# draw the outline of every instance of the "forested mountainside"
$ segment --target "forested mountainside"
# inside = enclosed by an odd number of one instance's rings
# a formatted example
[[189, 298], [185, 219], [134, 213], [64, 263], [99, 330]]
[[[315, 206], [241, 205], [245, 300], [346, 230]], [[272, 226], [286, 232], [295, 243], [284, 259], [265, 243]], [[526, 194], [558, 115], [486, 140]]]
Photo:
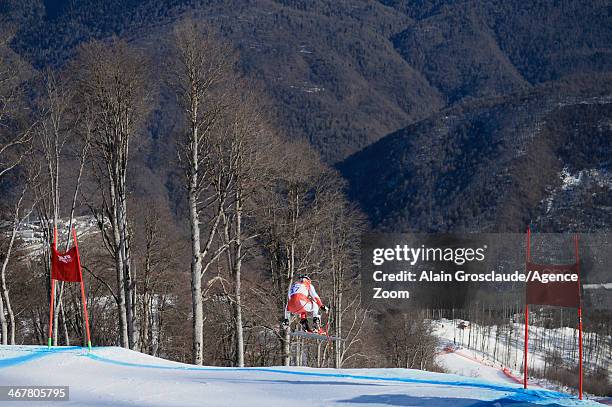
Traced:
[[433, 117], [403, 129], [386, 137], [349, 158], [338, 166], [350, 183], [350, 196], [359, 202], [371, 219], [375, 228], [392, 231], [523, 231], [530, 221], [536, 230], [544, 232], [609, 230], [612, 219], [612, 177], [610, 173], [610, 160], [612, 156], [612, 96], [609, 78], [601, 78], [600, 88], [594, 89], [582, 81], [579, 92], [561, 84], [499, 98], [483, 99], [445, 110]]
[[308, 139], [328, 162], [336, 162], [388, 133], [406, 126], [467, 98], [498, 96], [528, 89], [535, 85], [587, 73], [609, 72], [612, 66], [610, 4], [603, 0], [584, 2], [566, 1], [524, 2], [519, 0], [478, 2], [458, 0], [405, 1], [383, 0], [298, 1], [246, 0], [84, 0], [9, 0], [0, 5], [1, 14], [18, 29], [12, 47], [37, 67], [65, 62], [77, 45], [91, 38], [103, 38], [113, 35], [125, 36], [147, 47], [155, 47], [167, 34], [172, 22], [186, 13], [193, 13], [204, 23], [214, 27], [240, 51], [242, 70], [262, 83], [275, 108], [279, 126], [292, 137]]
[[[612, 22], [610, 1], [542, 0], [175, 0], [1, 0], [0, 5], [0, 251], [3, 267], [0, 277], [0, 329], [4, 343], [46, 343], [48, 326], [53, 344], [79, 344], [85, 330], [76, 286], [60, 292], [48, 322], [53, 226], [63, 229], [59, 241], [70, 247], [69, 226], [76, 216], [95, 345], [117, 345], [193, 364], [266, 366], [289, 365], [436, 369], [437, 341], [429, 321], [437, 312], [372, 313], [360, 294], [360, 237], [370, 231], [523, 231], [530, 223], [535, 231], [609, 231], [612, 224]], [[331, 310], [332, 335], [342, 338], [328, 352], [314, 342], [293, 351], [290, 329], [282, 328], [288, 288], [302, 273], [310, 275]], [[524, 304], [520, 295], [502, 299], [492, 292], [503, 306], [501, 313], [472, 308], [486, 319], [473, 321], [473, 314], [437, 313], [437, 318], [459, 318], [509, 332], [521, 321], [511, 323]], [[610, 337], [609, 315], [587, 311], [584, 322], [589, 338]], [[597, 394], [609, 394], [608, 374], [589, 369], [595, 384]], [[582, 285], [607, 299], [607, 268], [604, 277]], [[546, 310], [531, 310], [544, 328], [552, 319]], [[561, 314], [554, 324], [576, 330]], [[576, 369], [568, 364], [562, 374]]]

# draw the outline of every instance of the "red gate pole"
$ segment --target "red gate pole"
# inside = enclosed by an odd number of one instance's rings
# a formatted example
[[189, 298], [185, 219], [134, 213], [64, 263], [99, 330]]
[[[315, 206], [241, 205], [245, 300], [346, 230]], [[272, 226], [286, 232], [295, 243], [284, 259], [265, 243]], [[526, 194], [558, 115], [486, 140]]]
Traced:
[[528, 331], [529, 315], [529, 311], [528, 304], [526, 304], [525, 307], [525, 330], [524, 359], [524, 389], [527, 389], [528, 379], [527, 380], [528, 370], [527, 366], [528, 354]]
[[[524, 379], [523, 383], [524, 385], [524, 389], [527, 389], [528, 383], [528, 335], [529, 313], [529, 309], [528, 304], [526, 298], [525, 309], [525, 336], [524, 351], [524, 364], [523, 368], [524, 372]], [[526, 260], [526, 264], [528, 268], [530, 260], [530, 249], [531, 231], [529, 226], [527, 232], [527, 241]]]
[[579, 399], [582, 400], [583, 398], [583, 352], [582, 329], [582, 315], [580, 285], [580, 270], [579, 266], [578, 235], [575, 235], [575, 250], [576, 266], [578, 274], [578, 279], [579, 301], [580, 301], [578, 310], [579, 326]]
[[80, 277], [80, 284], [82, 299], [82, 305], [83, 307], [87, 339], [87, 344], [89, 351], [91, 351], [91, 347], [90, 330], [88, 318], [87, 303], [85, 293], [83, 277], [82, 270], [80, 262], [80, 255], [78, 251], [78, 246], [76, 234], [74, 226], [72, 230], [74, 243], [76, 249], [77, 257], [76, 261], [77, 261], [78, 268]]
[[81, 285], [82, 302], [84, 310], [84, 316], [86, 328], [87, 342], [88, 349], [91, 351], [91, 347], [90, 330], [88, 318], [88, 314], [86, 300], [83, 280], [81, 279], [80, 285]]
[[582, 400], [583, 398], [583, 361], [582, 326], [582, 309], [581, 306], [578, 310], [579, 324], [579, 399]]

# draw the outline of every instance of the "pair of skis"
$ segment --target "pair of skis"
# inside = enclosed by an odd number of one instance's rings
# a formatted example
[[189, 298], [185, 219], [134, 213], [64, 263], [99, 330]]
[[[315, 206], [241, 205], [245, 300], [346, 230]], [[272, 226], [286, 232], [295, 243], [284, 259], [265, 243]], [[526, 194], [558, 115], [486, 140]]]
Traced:
[[341, 341], [345, 340], [336, 336], [329, 336], [329, 318], [325, 327], [326, 328], [321, 328], [317, 331], [309, 332], [301, 330], [294, 331], [290, 331], [289, 335], [291, 336], [312, 339], [323, 341]]
[[344, 339], [335, 336], [331, 336], [326, 332], [320, 330], [317, 334], [317, 332], [291, 331], [290, 336], [306, 338], [319, 340], [324, 341], [343, 341]]

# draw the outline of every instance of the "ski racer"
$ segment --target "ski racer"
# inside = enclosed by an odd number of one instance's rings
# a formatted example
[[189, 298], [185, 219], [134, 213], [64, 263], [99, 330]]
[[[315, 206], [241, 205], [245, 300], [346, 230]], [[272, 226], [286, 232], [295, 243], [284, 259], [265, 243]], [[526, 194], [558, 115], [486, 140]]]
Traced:
[[[320, 323], [319, 310], [326, 312], [328, 309], [322, 302], [315, 289], [310, 279], [307, 275], [301, 275], [291, 286], [288, 293], [288, 301], [285, 310], [284, 319], [282, 325], [284, 329], [288, 329], [289, 325], [289, 319], [292, 314], [299, 314], [300, 318], [300, 322], [305, 332], [320, 332]], [[307, 317], [308, 313], [312, 313], [313, 319], [313, 326], [311, 330]]]

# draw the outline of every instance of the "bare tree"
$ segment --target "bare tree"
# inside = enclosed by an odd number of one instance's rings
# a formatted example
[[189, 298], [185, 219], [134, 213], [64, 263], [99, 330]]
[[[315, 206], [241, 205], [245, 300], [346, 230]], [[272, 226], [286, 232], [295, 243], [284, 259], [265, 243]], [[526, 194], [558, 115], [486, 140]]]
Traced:
[[217, 248], [213, 246], [221, 218], [228, 196], [230, 180], [230, 175], [221, 168], [215, 168], [211, 161], [211, 156], [215, 151], [214, 131], [225, 107], [221, 90], [231, 75], [234, 59], [230, 49], [218, 41], [209, 33], [199, 29], [193, 20], [185, 20], [175, 28], [168, 66], [168, 82], [171, 89], [176, 94], [178, 103], [184, 113], [184, 125], [181, 130], [178, 143], [179, 159], [184, 176], [188, 199], [191, 242], [191, 284], [193, 331], [193, 363], [202, 365], [203, 326], [202, 277], [209, 266], [226, 249], [227, 244]]
[[328, 273], [331, 280], [331, 299], [332, 327], [334, 335], [345, 339], [336, 344], [333, 349], [333, 366], [340, 369], [344, 362], [357, 354], [353, 349], [361, 341], [360, 336], [367, 314], [366, 310], [361, 307], [360, 294], [355, 287], [359, 285], [357, 269], [360, 263], [359, 242], [361, 234], [365, 227], [363, 215], [348, 203], [342, 192], [343, 188], [340, 184], [336, 187], [331, 189], [325, 200], [327, 209], [324, 214], [325, 219], [323, 223], [324, 243], [324, 251], [326, 255], [325, 269]]
[[[37, 128], [37, 141], [39, 142], [45, 170], [45, 179], [47, 186], [45, 190], [48, 195], [48, 199], [41, 200], [39, 211], [45, 214], [47, 228], [58, 227], [60, 217], [61, 191], [60, 187], [63, 151], [71, 136], [71, 129], [72, 125], [68, 111], [72, 95], [66, 86], [59, 81], [54, 72], [48, 70], [44, 79], [45, 92], [41, 104], [39, 124]], [[51, 294], [55, 299], [57, 305], [54, 309], [53, 318], [53, 344], [58, 345], [59, 316], [63, 309], [63, 302], [64, 282], [59, 283], [59, 294], [56, 286]], [[47, 245], [51, 244], [53, 234], [49, 231]]]
[[[277, 152], [277, 161], [280, 165], [276, 169], [275, 182], [266, 194], [260, 194], [258, 204], [262, 209], [258, 218], [259, 240], [268, 263], [268, 273], [272, 286], [279, 318], [283, 314], [288, 290], [293, 278], [298, 274], [318, 272], [320, 262], [320, 224], [322, 220], [318, 204], [322, 192], [326, 187], [329, 174], [312, 149], [304, 143], [292, 143], [284, 146], [283, 153]], [[283, 352], [283, 364], [290, 365], [290, 340], [289, 329], [278, 334]]]
[[164, 308], [170, 299], [167, 295], [176, 284], [176, 272], [180, 266], [177, 256], [180, 251], [177, 242], [173, 240], [174, 235], [173, 231], [174, 227], [173, 221], [165, 211], [158, 205], [148, 206], [140, 211], [136, 211], [134, 216], [143, 218], [136, 230], [134, 246], [137, 252], [135, 259], [139, 264], [142, 271], [139, 275], [139, 297], [140, 320], [139, 351], [151, 354], [157, 354], [162, 334], [160, 332]]
[[[2, 344], [15, 344], [15, 317], [10, 299], [6, 275], [7, 270], [13, 249], [16, 242], [16, 237], [25, 216], [29, 215], [29, 211], [25, 215], [22, 213], [25, 195], [29, 185], [29, 181], [24, 183], [13, 209], [13, 217], [11, 222], [8, 240], [0, 255], [1, 262], [0, 267], [0, 321], [2, 336]], [[8, 321], [5, 317], [8, 316]]]
[[242, 81], [238, 81], [238, 87], [232, 99], [234, 103], [222, 120], [222, 148], [226, 152], [214, 156], [222, 159], [215, 163], [217, 167], [226, 167], [232, 181], [228, 208], [222, 214], [224, 244], [229, 245], [226, 254], [228, 267], [233, 280], [234, 288], [232, 301], [234, 318], [236, 364], [240, 367], [244, 366], [244, 339], [242, 309], [241, 276], [243, 260], [247, 254], [247, 245], [257, 234], [254, 222], [260, 209], [255, 196], [259, 191], [270, 188], [274, 180], [275, 158], [271, 153], [277, 150], [274, 146], [280, 142], [266, 123], [261, 110], [261, 101], [256, 98], [252, 90]]
[[159, 243], [159, 228], [157, 214], [152, 217], [147, 217], [145, 221], [145, 254], [143, 271], [142, 294], [142, 320], [140, 326], [141, 332], [139, 337], [140, 341], [140, 350], [146, 353], [150, 353], [152, 348], [151, 343], [151, 331], [152, 325], [151, 321], [155, 298], [154, 299], [153, 290], [151, 286], [154, 282], [153, 277], [157, 266], [157, 262], [155, 257], [156, 247]]
[[94, 41], [81, 47], [75, 66], [75, 76], [78, 82], [79, 95], [83, 105], [91, 109], [90, 116], [93, 120], [92, 133], [92, 152], [101, 188], [100, 195], [102, 209], [98, 215], [110, 222], [110, 232], [105, 221], [100, 222], [103, 233], [108, 234], [114, 258], [117, 279], [119, 328], [121, 346], [134, 349], [136, 342], [136, 300], [135, 271], [132, 265], [130, 250], [130, 234], [127, 201], [128, 191], [127, 180], [130, 142], [137, 134], [148, 109], [148, 63], [140, 52], [121, 40], [114, 39], [110, 44]]
[[24, 113], [28, 110], [25, 105], [23, 76], [25, 69], [24, 65], [12, 52], [7, 45], [12, 37], [12, 32], [8, 30], [0, 30], [0, 179], [10, 171], [18, 166], [27, 152], [32, 135], [32, 125], [27, 123], [28, 119], [24, 117]]
[[[10, 172], [14, 174], [21, 165], [26, 155], [31, 152], [32, 128], [30, 118], [25, 114], [28, 110], [25, 103], [23, 75], [26, 67], [7, 45], [12, 37], [12, 32], [3, 22], [3, 27], [0, 31], [0, 180]], [[23, 186], [15, 204], [10, 210], [8, 240], [0, 256], [1, 261], [0, 266], [1, 291], [0, 300], [0, 321], [3, 344], [15, 343], [15, 319], [10, 300], [6, 276], [7, 268], [14, 248], [16, 236], [22, 220], [21, 216], [22, 206], [28, 183], [18, 181], [22, 174], [14, 176], [14, 184]], [[8, 191], [3, 191], [8, 199]]]

